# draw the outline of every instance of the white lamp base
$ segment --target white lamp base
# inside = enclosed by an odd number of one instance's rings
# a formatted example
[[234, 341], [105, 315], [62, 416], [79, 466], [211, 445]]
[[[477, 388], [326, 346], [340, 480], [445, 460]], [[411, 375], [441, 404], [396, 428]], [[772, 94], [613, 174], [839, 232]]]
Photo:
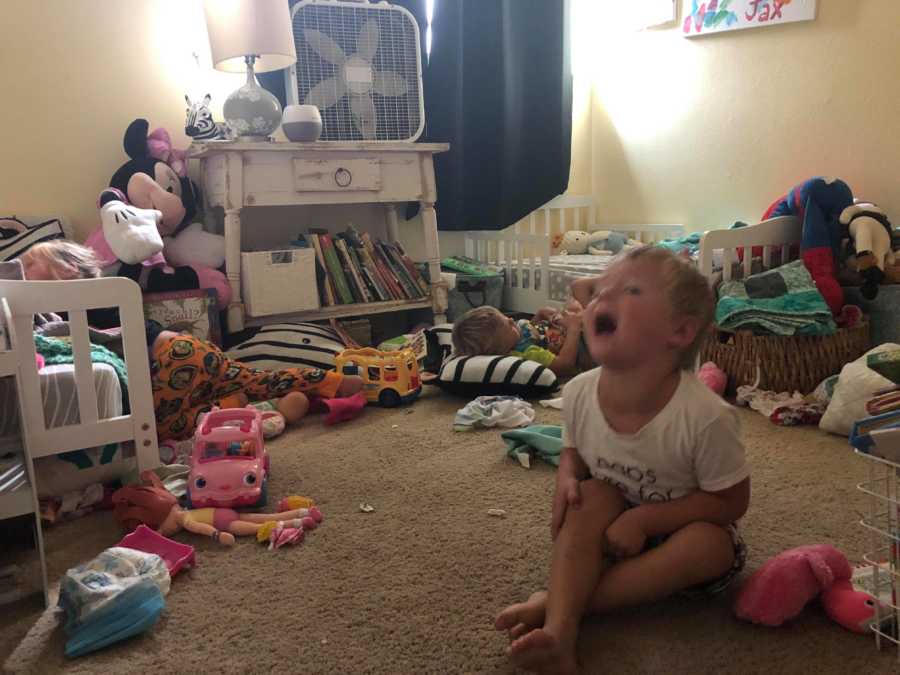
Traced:
[[226, 123], [238, 139], [244, 141], [265, 141], [277, 130], [281, 123], [282, 109], [278, 99], [268, 91], [260, 86], [256, 80], [253, 68], [255, 56], [245, 56], [247, 67], [247, 82], [231, 94], [226, 100], [223, 106], [223, 111]]

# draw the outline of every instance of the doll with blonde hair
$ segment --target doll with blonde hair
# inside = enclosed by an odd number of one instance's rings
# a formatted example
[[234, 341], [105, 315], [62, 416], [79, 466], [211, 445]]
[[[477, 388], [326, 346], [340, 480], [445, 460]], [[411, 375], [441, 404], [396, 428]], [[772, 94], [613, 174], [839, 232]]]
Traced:
[[321, 512], [314, 506], [270, 514], [238, 512], [227, 508], [182, 509], [174, 495], [163, 487], [159, 478], [151, 471], [146, 471], [140, 477], [152, 485], [126, 486], [116, 491], [112, 496], [114, 516], [124, 528], [130, 531], [143, 524], [166, 536], [170, 536], [183, 529], [193, 533], [211, 537], [214, 541], [229, 546], [234, 544], [236, 536], [257, 536], [263, 531], [272, 529], [270, 523], [302, 530], [313, 530], [323, 519]]
[[[294, 367], [271, 371], [254, 369], [240, 362], [231, 360], [214, 344], [188, 334], [181, 334], [168, 330], [155, 321], [147, 320], [145, 330], [151, 365], [151, 379], [159, 440], [181, 440], [191, 437], [199, 416], [217, 406], [221, 408], [242, 407], [249, 402], [279, 399], [292, 392], [298, 393], [293, 398], [301, 418], [308, 407], [308, 401], [300, 401], [298, 396], [349, 397], [362, 389], [361, 377], [306, 367]], [[92, 249], [67, 240], [52, 240], [32, 246], [21, 258], [27, 280], [61, 280], [98, 277], [102, 272]], [[119, 325], [117, 311], [102, 310], [88, 310], [88, 322], [92, 327], [105, 328]]]

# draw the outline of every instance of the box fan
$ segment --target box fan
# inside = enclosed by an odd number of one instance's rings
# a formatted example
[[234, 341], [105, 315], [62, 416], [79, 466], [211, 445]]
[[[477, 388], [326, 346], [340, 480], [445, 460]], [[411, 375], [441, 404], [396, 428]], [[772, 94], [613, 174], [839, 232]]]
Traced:
[[292, 23], [297, 56], [296, 63], [285, 72], [288, 103], [314, 105], [319, 108], [323, 122], [322, 141], [416, 141], [424, 127], [419, 28], [413, 16], [404, 8], [387, 3], [364, 0], [303, 0], [292, 7]]

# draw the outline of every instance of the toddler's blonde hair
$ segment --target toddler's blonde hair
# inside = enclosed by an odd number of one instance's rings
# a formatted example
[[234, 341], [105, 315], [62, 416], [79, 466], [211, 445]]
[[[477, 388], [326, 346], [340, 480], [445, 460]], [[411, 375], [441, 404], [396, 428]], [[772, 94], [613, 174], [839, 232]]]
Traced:
[[682, 353], [679, 362], [681, 369], [694, 370], [699, 352], [713, 322], [715, 309], [715, 293], [710, 283], [690, 260], [677, 254], [666, 248], [654, 245], [645, 245], [625, 251], [617, 257], [617, 262], [648, 262], [661, 268], [665, 286], [675, 316], [690, 316], [698, 322], [698, 330], [695, 339]]
[[470, 356], [492, 354], [495, 350], [495, 332], [498, 322], [502, 315], [496, 308], [489, 306], [483, 306], [469, 310], [456, 320], [453, 326], [451, 337], [455, 354]]
[[77, 243], [62, 239], [57, 239], [35, 244], [24, 253], [20, 257], [23, 264], [40, 261], [44, 262], [47, 268], [52, 271], [54, 278], [64, 280], [100, 277], [101, 273], [99, 262], [93, 250]]

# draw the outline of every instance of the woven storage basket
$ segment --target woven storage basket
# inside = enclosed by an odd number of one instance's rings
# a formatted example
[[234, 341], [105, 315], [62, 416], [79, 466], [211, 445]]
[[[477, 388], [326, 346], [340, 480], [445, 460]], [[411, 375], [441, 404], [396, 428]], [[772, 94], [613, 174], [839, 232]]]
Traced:
[[809, 393], [824, 379], [839, 372], [843, 365], [858, 358], [869, 349], [870, 329], [868, 321], [864, 320], [852, 328], [840, 328], [831, 336], [788, 336], [754, 335], [748, 331], [733, 333], [718, 331], [709, 337], [701, 350], [700, 362], [713, 361], [729, 376], [729, 380], [736, 386], [755, 383], [759, 368], [760, 388], [778, 392], [794, 392]]

